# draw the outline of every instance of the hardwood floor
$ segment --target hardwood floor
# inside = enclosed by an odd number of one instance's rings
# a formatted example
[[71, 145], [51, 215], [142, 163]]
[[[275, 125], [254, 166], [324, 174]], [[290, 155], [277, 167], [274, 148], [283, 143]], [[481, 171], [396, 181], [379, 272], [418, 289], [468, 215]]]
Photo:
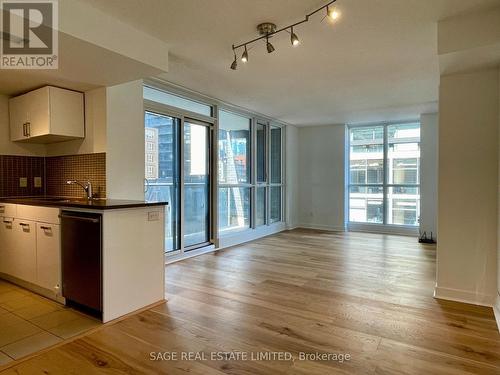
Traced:
[[[167, 266], [166, 279], [168, 302], [114, 324], [107, 325], [99, 331], [20, 363], [6, 370], [5, 374], [96, 374], [100, 373], [127, 374], [224, 374], [496, 374], [500, 374], [500, 338], [491, 308], [436, 300], [432, 297], [435, 275], [435, 248], [419, 245], [414, 238], [356, 233], [333, 233], [303, 230], [293, 230], [213, 254], [204, 255]], [[290, 352], [294, 360], [258, 360], [210, 359], [211, 352], [220, 355], [222, 351], [256, 356], [260, 352]], [[150, 353], [176, 352], [181, 357], [181, 351], [206, 354], [207, 359], [170, 361], [164, 360], [150, 361]], [[331, 360], [298, 360], [299, 352], [316, 353], [350, 354], [350, 359], [343, 362]]]

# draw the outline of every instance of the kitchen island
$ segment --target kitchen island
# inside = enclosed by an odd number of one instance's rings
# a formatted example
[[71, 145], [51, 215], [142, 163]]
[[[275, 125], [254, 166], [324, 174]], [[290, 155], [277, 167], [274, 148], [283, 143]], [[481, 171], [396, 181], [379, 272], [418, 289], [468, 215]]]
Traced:
[[95, 199], [90, 200], [54, 197], [0, 198], [0, 276], [45, 296], [88, 312], [107, 322], [165, 299], [164, 280], [164, 254], [165, 202], [154, 202]]

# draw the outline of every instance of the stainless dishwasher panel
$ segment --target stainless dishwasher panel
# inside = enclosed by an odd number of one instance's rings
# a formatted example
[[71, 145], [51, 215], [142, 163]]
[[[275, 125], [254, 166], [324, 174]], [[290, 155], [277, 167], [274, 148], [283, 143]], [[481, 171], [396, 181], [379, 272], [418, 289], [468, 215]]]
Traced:
[[61, 217], [62, 293], [68, 304], [100, 317], [102, 313], [102, 214], [68, 211], [62, 210]]

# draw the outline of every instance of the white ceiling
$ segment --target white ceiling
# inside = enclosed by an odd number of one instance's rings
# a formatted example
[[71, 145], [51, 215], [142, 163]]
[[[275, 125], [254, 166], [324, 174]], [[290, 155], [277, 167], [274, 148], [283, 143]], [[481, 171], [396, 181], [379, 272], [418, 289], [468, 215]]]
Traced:
[[272, 54], [266, 54], [264, 43], [258, 43], [249, 52], [249, 61], [245, 66], [240, 62], [237, 72], [229, 69], [232, 59], [231, 45], [258, 36], [255, 28], [258, 23], [268, 21], [276, 23], [279, 27], [301, 19], [307, 13], [325, 4], [326, 0], [82, 0], [127, 23], [168, 43], [171, 47], [169, 73], [164, 76], [168, 81], [236, 105], [297, 125], [312, 125], [416, 118], [422, 112], [435, 111], [438, 94], [439, 75], [437, 51], [437, 20], [465, 12], [500, 4], [500, 0], [337, 0], [342, 16], [338, 23], [321, 22], [323, 15], [319, 14], [295, 30], [302, 42], [298, 48], [291, 48], [288, 34], [274, 37], [272, 41], [277, 50]]

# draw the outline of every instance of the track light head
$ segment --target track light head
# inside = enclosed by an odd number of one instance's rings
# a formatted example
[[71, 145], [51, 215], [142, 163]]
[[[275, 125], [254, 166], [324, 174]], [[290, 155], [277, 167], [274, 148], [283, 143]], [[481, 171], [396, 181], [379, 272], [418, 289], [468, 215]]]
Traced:
[[275, 50], [274, 46], [269, 42], [269, 39], [266, 39], [266, 44], [267, 52], [270, 53], [274, 52]]
[[340, 13], [335, 6], [331, 7], [327, 6], [327, 16], [330, 20], [334, 21], [338, 19], [340, 17]]
[[248, 61], [248, 53], [246, 45], [245, 44], [245, 49], [242, 55], [241, 60], [244, 64], [245, 63]]
[[234, 45], [233, 44], [233, 48], [234, 60], [231, 65], [230, 67], [232, 70], [236, 70], [237, 68], [237, 60], [236, 53]]
[[300, 44], [300, 41], [296, 34], [294, 33], [293, 28], [292, 26], [291, 29], [291, 43], [294, 47]]

